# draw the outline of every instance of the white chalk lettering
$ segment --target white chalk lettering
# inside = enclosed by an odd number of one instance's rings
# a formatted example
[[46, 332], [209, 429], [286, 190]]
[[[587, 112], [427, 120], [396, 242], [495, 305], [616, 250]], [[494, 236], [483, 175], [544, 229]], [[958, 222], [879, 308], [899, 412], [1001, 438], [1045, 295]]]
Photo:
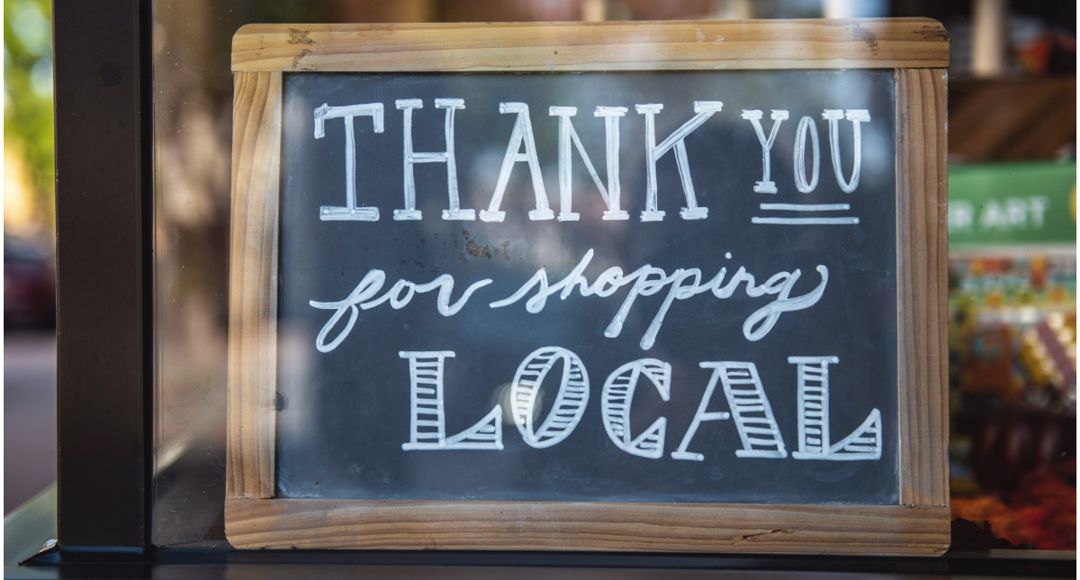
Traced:
[[314, 109], [314, 139], [321, 139], [325, 137], [325, 119], [341, 118], [344, 122], [345, 134], [345, 162], [346, 202], [345, 206], [321, 206], [319, 212], [320, 221], [379, 221], [379, 211], [377, 207], [361, 207], [357, 205], [356, 176], [356, 150], [354, 118], [358, 116], [372, 117], [374, 133], [382, 133], [384, 129], [383, 118], [383, 104], [373, 103], [344, 106], [331, 106], [324, 104]]
[[792, 453], [793, 458], [803, 460], [809, 459], [839, 461], [864, 460], [877, 460], [881, 458], [882, 442], [881, 415], [878, 409], [873, 409], [865, 421], [848, 436], [835, 444], [831, 444], [829, 413], [829, 364], [839, 364], [839, 358], [835, 356], [792, 356], [787, 359], [789, 363], [797, 365], [798, 450]]
[[[454, 285], [454, 278], [447, 274], [439, 275], [430, 282], [422, 284], [418, 284], [405, 280], [400, 280], [380, 297], [375, 297], [382, 289], [386, 280], [385, 272], [378, 269], [372, 269], [363, 277], [361, 281], [345, 299], [327, 302], [310, 300], [309, 305], [314, 308], [334, 311], [316, 337], [316, 347], [318, 351], [325, 353], [335, 350], [352, 330], [358, 318], [360, 309], [367, 310], [388, 302], [395, 311], [407, 305], [416, 294], [438, 291], [437, 302], [437, 310], [444, 318], [458, 313], [465, 305], [472, 294], [479, 289], [492, 283], [492, 279], [483, 279], [470, 285], [456, 302], [451, 301]], [[348, 318], [343, 327], [334, 337], [328, 341], [330, 334], [347, 313]]]
[[[416, 151], [414, 145], [414, 111], [425, 108], [421, 98], [394, 99], [395, 106], [402, 111], [403, 127], [402, 143], [403, 207], [392, 212], [396, 221], [422, 220], [423, 216], [417, 205], [415, 166], [422, 163], [444, 163], [446, 167], [448, 208], [442, 211], [443, 220], [481, 220], [487, 222], [506, 222], [506, 212], [501, 208], [514, 170], [523, 161], [527, 166], [535, 204], [528, 212], [529, 221], [577, 222], [583, 218], [573, 207], [574, 157], [578, 156], [605, 205], [601, 218], [607, 221], [629, 220], [621, 190], [621, 123], [629, 108], [622, 106], [596, 106], [592, 116], [604, 119], [606, 177], [602, 179], [583, 142], [574, 120], [580, 110], [576, 106], [556, 105], [548, 107], [549, 116], [557, 118], [558, 136], [557, 141], [559, 208], [557, 216], [548, 199], [528, 103], [520, 102], [500, 102], [498, 113], [515, 117], [489, 203], [485, 209], [462, 208], [457, 166], [455, 122], [458, 111], [467, 108], [462, 98], [434, 98], [434, 108], [442, 109], [445, 147], [443, 151]], [[723, 108], [722, 100], [693, 101], [694, 115], [658, 142], [657, 117], [666, 108], [663, 103], [634, 104], [644, 126], [646, 187], [641, 222], [662, 221], [666, 216], [659, 203], [658, 163], [670, 152], [673, 156], [685, 203], [679, 212], [682, 220], [707, 220], [709, 209], [699, 203], [690, 165], [687, 139]], [[355, 116], [371, 116], [375, 133], [383, 133], [383, 103], [368, 103], [343, 106], [322, 105], [314, 109], [316, 139], [324, 138], [326, 119], [343, 118], [345, 130], [345, 206], [320, 206], [320, 220], [378, 221], [379, 208], [358, 205], [357, 178], [358, 150], [356, 140]], [[869, 109], [825, 108], [820, 115], [827, 123], [831, 165], [840, 190], [852, 194], [860, 184], [862, 160], [862, 125], [871, 121]], [[815, 192], [820, 180], [822, 153], [818, 126], [811, 115], [799, 116], [792, 152], [794, 185], [800, 193]], [[740, 111], [741, 118], [750, 122], [761, 151], [761, 179], [754, 182], [754, 193], [777, 194], [779, 189], [772, 173], [773, 154], [783, 122], [792, 117], [788, 109], [770, 109], [768, 130], [763, 126], [764, 110], [748, 108]], [[798, 226], [859, 224], [859, 217], [853, 216], [752, 216], [753, 224]], [[840, 135], [842, 119], [851, 123], [851, 169], [845, 173]], [[1032, 220], [1041, 220], [1044, 207], [1031, 207]], [[1012, 215], [1020, 210], [1019, 205], [1002, 212]], [[998, 219], [992, 212], [987, 221]]]
[[[536, 449], [551, 447], [566, 439], [575, 430], [583, 415], [589, 399], [589, 378], [583, 363], [577, 355], [562, 347], [553, 346], [539, 348], [526, 357], [517, 368], [510, 391], [510, 403], [514, 420], [518, 430], [527, 444]], [[562, 362], [562, 372], [554, 403], [545, 420], [537, 428], [534, 418], [544, 379], [558, 362]]]
[[495, 189], [488, 208], [480, 211], [480, 220], [487, 222], [501, 222], [505, 220], [505, 212], [500, 210], [502, 200], [506, 190], [511, 172], [518, 162], [526, 162], [529, 169], [535, 198], [536, 208], [529, 211], [529, 219], [534, 221], [554, 219], [554, 214], [550, 208], [539, 164], [528, 105], [524, 103], [510, 102], [498, 105], [500, 113], [517, 115], [503, 160]]
[[636, 437], [632, 435], [630, 425], [630, 411], [635, 391], [640, 377], [644, 376], [654, 385], [662, 400], [666, 401], [670, 400], [671, 380], [671, 364], [652, 358], [637, 360], [624, 364], [610, 374], [603, 387], [601, 395], [601, 413], [604, 426], [609, 437], [616, 446], [630, 454], [645, 458], [658, 459], [663, 455], [667, 418], [659, 417]]
[[456, 357], [454, 351], [400, 351], [399, 357], [408, 360], [410, 379], [410, 441], [401, 445], [402, 450], [499, 450], [503, 448], [502, 439], [501, 406], [497, 405], [478, 422], [458, 434], [447, 437], [445, 430], [444, 385], [445, 359]]
[[[704, 454], [687, 451], [702, 422], [724, 420], [730, 419], [730, 413], [722, 411], [707, 411], [718, 383], [718, 372], [713, 372], [700, 401], [694, 417], [679, 446], [675, 451], [671, 453], [671, 458], [678, 460], [704, 461]], [[709, 363], [701, 363], [702, 366]]]
[[759, 193], [776, 194], [777, 190], [775, 182], [771, 178], [771, 150], [776, 139], [781, 122], [789, 118], [789, 110], [771, 110], [770, 117], [773, 122], [768, 137], [765, 136], [761, 121], [764, 113], [760, 110], [743, 110], [740, 117], [750, 121], [758, 138], [762, 151], [762, 159], [763, 169], [761, 181], [755, 182], [753, 191]]
[[554, 106], [549, 108], [549, 115], [559, 117], [559, 147], [558, 151], [559, 167], [560, 208], [557, 218], [560, 221], [580, 221], [580, 214], [572, 210], [572, 155], [571, 144], [575, 147], [600, 194], [607, 208], [603, 213], [602, 220], [628, 220], [628, 213], [620, 208], [619, 147], [619, 120], [628, 110], [624, 107], [596, 107], [595, 116], [605, 118], [607, 175], [608, 181], [607, 186], [602, 182], [573, 125], [571, 118], [577, 114], [577, 108]]
[[[802, 193], [810, 193], [817, 187], [820, 170], [820, 147], [818, 131], [812, 116], [803, 116], [799, 122], [796, 133], [793, 156], [794, 178], [797, 190]], [[811, 173], [811, 178], [807, 181], [806, 172], [806, 140], [808, 135], [810, 139], [812, 156]]]
[[784, 458], [787, 454], [780, 432], [755, 364], [748, 362], [702, 362], [700, 367], [714, 369], [713, 377], [719, 375], [743, 448], [735, 452], [738, 457], [776, 458]]
[[677, 167], [687, 206], [680, 210], [681, 217], [686, 220], [705, 219], [708, 214], [708, 207], [699, 207], [691, 176], [685, 140], [688, 135], [701, 126], [716, 113], [722, 110], [723, 103], [719, 101], [695, 101], [694, 106], [695, 115], [672, 133], [657, 146], [656, 141], [655, 117], [663, 108], [663, 104], [635, 104], [635, 110], [645, 117], [646, 161], [647, 188], [646, 197], [646, 208], [641, 214], [641, 221], [662, 221], [666, 212], [658, 210], [658, 192], [656, 166], [658, 160], [674, 148]]
[[444, 220], [475, 220], [475, 210], [461, 208], [459, 194], [455, 148], [454, 144], [455, 126], [455, 111], [465, 108], [464, 99], [436, 98], [435, 108], [445, 109], [444, 130], [446, 150], [434, 152], [418, 152], [414, 151], [412, 122], [414, 110], [423, 108], [422, 99], [400, 99], [395, 101], [396, 107], [403, 112], [403, 170], [404, 209], [394, 210], [394, 219], [400, 221], [422, 219], [422, 212], [416, 208], [416, 191], [414, 166], [418, 163], [446, 163], [449, 209], [443, 211], [442, 216]]
[[[835, 176], [838, 184], [844, 193], [852, 193], [858, 187], [861, 168], [861, 123], [870, 121], [869, 111], [864, 109], [848, 110], [844, 111], [837, 109], [827, 109], [823, 111], [822, 117], [828, 121], [831, 158]], [[839, 122], [840, 118], [845, 118], [852, 123], [853, 138], [852, 136], [853, 160], [851, 178], [845, 179], [841, 165], [841, 156], [839, 142]]]
[[770, 276], [765, 282], [757, 285], [755, 276], [741, 266], [729, 278], [727, 267], [722, 267], [711, 279], [704, 281], [700, 268], [678, 269], [669, 274], [664, 270], [647, 264], [626, 275], [620, 267], [607, 268], [591, 284], [584, 274], [595, 253], [590, 249], [566, 277], [553, 284], [549, 283], [546, 269], [542, 268], [515, 292], [510, 296], [490, 303], [492, 309], [513, 305], [531, 294], [525, 303], [526, 310], [534, 314], [544, 311], [548, 298], [557, 295], [565, 301], [576, 291], [583, 297], [595, 296], [606, 297], [624, 287], [629, 287], [628, 293], [603, 334], [610, 339], [620, 336], [625, 321], [638, 297], [655, 295], [667, 288], [667, 293], [640, 341], [640, 346], [644, 351], [652, 348], [673, 302], [708, 293], [719, 299], [729, 299], [743, 283], [745, 295], [754, 298], [765, 296], [775, 297], [773, 301], [763, 306], [748, 316], [743, 325], [743, 334], [748, 341], [759, 341], [769, 333], [784, 313], [807, 309], [816, 304], [824, 293], [828, 280], [828, 268], [823, 265], [815, 266], [821, 280], [815, 288], [804, 294], [792, 296], [793, 289], [801, 276], [801, 270], [783, 271]]

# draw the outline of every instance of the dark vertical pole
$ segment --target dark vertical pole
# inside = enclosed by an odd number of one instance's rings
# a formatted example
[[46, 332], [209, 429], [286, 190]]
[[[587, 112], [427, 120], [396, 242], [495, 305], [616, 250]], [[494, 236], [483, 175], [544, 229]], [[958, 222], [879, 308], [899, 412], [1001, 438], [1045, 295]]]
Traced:
[[149, 546], [150, 451], [151, 335], [152, 290], [151, 279], [151, 143], [148, 35], [149, 3], [138, 0], [56, 0], [54, 4], [54, 54], [55, 72], [58, 320], [57, 325], [58, 402], [58, 535], [62, 550], [103, 549], [140, 552]]

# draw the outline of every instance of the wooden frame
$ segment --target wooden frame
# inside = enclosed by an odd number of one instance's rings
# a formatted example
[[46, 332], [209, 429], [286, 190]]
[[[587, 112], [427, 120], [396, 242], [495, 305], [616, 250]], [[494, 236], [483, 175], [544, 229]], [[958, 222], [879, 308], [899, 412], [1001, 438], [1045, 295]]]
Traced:
[[[764, 21], [573, 24], [248, 25], [234, 35], [232, 65], [235, 75], [229, 344], [226, 533], [233, 546], [244, 548], [579, 550], [916, 555], [941, 554], [949, 545], [946, 358], [946, 96], [948, 41], [942, 25], [926, 18], [846, 21]], [[516, 71], [893, 68], [896, 76], [897, 170], [898, 425], [900, 456], [900, 503], [895, 506], [446, 501], [379, 501], [274, 499], [278, 213], [283, 71]]]

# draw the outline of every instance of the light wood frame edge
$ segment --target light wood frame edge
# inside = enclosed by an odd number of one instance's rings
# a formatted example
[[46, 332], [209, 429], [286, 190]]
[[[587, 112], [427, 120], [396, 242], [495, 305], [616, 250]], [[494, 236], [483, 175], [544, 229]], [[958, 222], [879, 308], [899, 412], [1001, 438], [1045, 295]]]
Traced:
[[488, 501], [380, 501], [231, 499], [226, 502], [226, 527], [229, 543], [238, 548], [307, 549], [598, 551], [776, 553], [801, 554], [938, 555], [948, 547], [949, 537], [946, 508], [888, 506], [628, 503]]
[[386, 24], [254, 24], [241, 27], [233, 37], [232, 68], [234, 72], [328, 71], [568, 71], [866, 68], [947, 68], [949, 56], [946, 30], [939, 22], [926, 18], [891, 19], [674, 21], [662, 22]]
[[278, 72], [236, 73], [234, 82], [231, 228], [229, 282], [229, 318], [227, 395], [226, 498], [269, 498], [273, 496], [275, 476], [275, 415], [274, 402], [276, 393], [278, 228], [282, 97], [282, 74]]
[[282, 71], [238, 72], [234, 80], [233, 208], [231, 241], [226, 534], [233, 547], [243, 548], [580, 550], [928, 555], [942, 553], [949, 545], [945, 304], [946, 280], [945, 69], [896, 69], [897, 147], [898, 430], [900, 439], [900, 506], [523, 502], [366, 501], [274, 499], [277, 253]]
[[949, 507], [948, 462], [948, 417], [949, 405], [947, 385], [948, 364], [947, 313], [947, 138], [946, 133], [947, 69], [899, 69], [895, 72], [897, 108], [897, 253], [898, 334], [897, 355], [901, 483], [901, 505]]

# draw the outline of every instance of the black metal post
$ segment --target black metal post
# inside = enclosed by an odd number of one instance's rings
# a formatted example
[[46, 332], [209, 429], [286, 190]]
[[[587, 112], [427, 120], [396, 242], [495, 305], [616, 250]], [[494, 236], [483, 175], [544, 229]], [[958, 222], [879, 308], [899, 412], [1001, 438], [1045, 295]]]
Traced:
[[142, 552], [149, 546], [151, 435], [152, 224], [150, 71], [148, 2], [137, 0], [56, 0], [54, 4], [54, 63], [55, 76], [58, 311], [57, 320], [58, 410], [58, 533], [61, 550], [96, 550]]

